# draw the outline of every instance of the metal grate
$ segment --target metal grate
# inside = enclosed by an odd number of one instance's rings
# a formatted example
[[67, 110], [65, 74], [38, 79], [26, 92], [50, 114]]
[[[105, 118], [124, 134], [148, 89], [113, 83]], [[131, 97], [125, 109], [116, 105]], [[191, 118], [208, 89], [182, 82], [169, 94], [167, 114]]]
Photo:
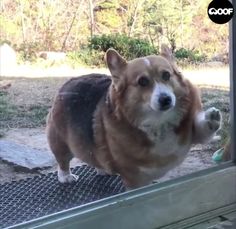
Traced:
[[84, 204], [120, 193], [126, 191], [119, 176], [110, 176], [108, 175], [104, 176], [96, 175], [96, 171], [92, 168], [85, 165], [72, 169], [73, 173], [80, 177], [76, 183], [67, 185], [63, 185], [58, 182], [56, 173], [50, 173], [46, 175], [42, 175], [27, 179], [1, 185], [0, 186], [0, 224], [2, 228], [10, 226], [27, 221], [50, 214]]

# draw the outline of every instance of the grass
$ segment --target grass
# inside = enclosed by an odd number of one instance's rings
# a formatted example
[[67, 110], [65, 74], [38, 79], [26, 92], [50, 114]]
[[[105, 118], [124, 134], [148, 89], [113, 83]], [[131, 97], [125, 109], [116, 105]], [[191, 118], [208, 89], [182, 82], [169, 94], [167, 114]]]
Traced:
[[[0, 92], [0, 129], [19, 128], [33, 128], [45, 125], [45, 118], [48, 112], [49, 107], [45, 104], [39, 105], [32, 105], [18, 106], [11, 102], [9, 98], [9, 95], [5, 92]], [[0, 136], [5, 134], [2, 132], [0, 132]]]
[[0, 127], [1, 129], [4, 128], [4, 124], [8, 123], [11, 118], [17, 115], [17, 110], [15, 106], [9, 103], [8, 98], [7, 92], [3, 92], [5, 91], [1, 92], [0, 93]]

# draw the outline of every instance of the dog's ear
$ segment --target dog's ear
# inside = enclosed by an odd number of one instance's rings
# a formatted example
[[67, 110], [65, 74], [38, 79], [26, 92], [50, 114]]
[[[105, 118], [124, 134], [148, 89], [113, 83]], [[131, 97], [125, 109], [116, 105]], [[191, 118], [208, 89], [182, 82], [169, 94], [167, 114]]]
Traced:
[[126, 66], [127, 64], [126, 60], [115, 50], [113, 49], [108, 49], [105, 57], [107, 65], [110, 71], [113, 78], [117, 80], [118, 80], [121, 72]]
[[175, 59], [173, 54], [171, 50], [166, 44], [162, 44], [161, 47], [161, 51], [160, 55], [167, 59], [170, 63], [173, 68], [173, 69], [176, 75], [177, 74], [181, 79], [182, 80], [183, 80], [182, 78], [182, 74], [180, 70], [178, 68], [175, 62]]
[[162, 44], [161, 47], [161, 54], [160, 52], [161, 56], [163, 56], [164, 57], [171, 62], [174, 62], [174, 58], [171, 50], [166, 44]]

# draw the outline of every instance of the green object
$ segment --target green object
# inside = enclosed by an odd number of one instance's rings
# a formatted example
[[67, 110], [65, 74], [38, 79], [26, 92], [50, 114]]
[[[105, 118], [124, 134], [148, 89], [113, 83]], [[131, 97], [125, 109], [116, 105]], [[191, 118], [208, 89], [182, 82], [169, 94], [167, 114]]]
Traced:
[[222, 162], [223, 152], [224, 154], [224, 148], [222, 148], [218, 149], [213, 155], [212, 158], [214, 162], [218, 163]]

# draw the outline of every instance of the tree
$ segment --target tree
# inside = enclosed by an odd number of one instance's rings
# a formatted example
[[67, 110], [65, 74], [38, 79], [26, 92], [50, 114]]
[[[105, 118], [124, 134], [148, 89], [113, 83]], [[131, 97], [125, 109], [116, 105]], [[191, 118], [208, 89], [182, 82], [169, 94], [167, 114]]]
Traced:
[[145, 11], [146, 15], [143, 23], [148, 32], [149, 37], [153, 43], [155, 43], [159, 45], [167, 40], [171, 46], [173, 50], [175, 49], [177, 44], [181, 44], [181, 47], [184, 42], [184, 35], [186, 36], [188, 28], [188, 25], [192, 18], [191, 13], [193, 7], [190, 1], [184, 0], [180, 0], [172, 1], [170, 6], [170, 2], [166, 0], [154, 0], [150, 1], [146, 1], [144, 5], [145, 5]]
[[187, 49], [197, 49], [204, 53], [211, 54], [216, 53], [225, 52], [228, 38], [228, 25], [217, 25], [210, 21], [206, 11], [209, 2], [202, 0], [177, 0], [173, 1], [163, 0], [67, 0], [18, 0], [14, 1], [8, 0], [0, 0], [0, 37], [1, 41], [7, 40], [11, 43], [19, 47], [23, 46], [26, 51], [32, 46], [36, 52], [39, 49], [59, 51], [60, 50], [66, 51], [79, 49], [87, 44], [89, 39], [95, 35], [120, 33], [132, 37], [146, 39], [152, 43], [154, 47], [159, 47], [161, 43], [169, 43], [173, 49], [183, 47]]

